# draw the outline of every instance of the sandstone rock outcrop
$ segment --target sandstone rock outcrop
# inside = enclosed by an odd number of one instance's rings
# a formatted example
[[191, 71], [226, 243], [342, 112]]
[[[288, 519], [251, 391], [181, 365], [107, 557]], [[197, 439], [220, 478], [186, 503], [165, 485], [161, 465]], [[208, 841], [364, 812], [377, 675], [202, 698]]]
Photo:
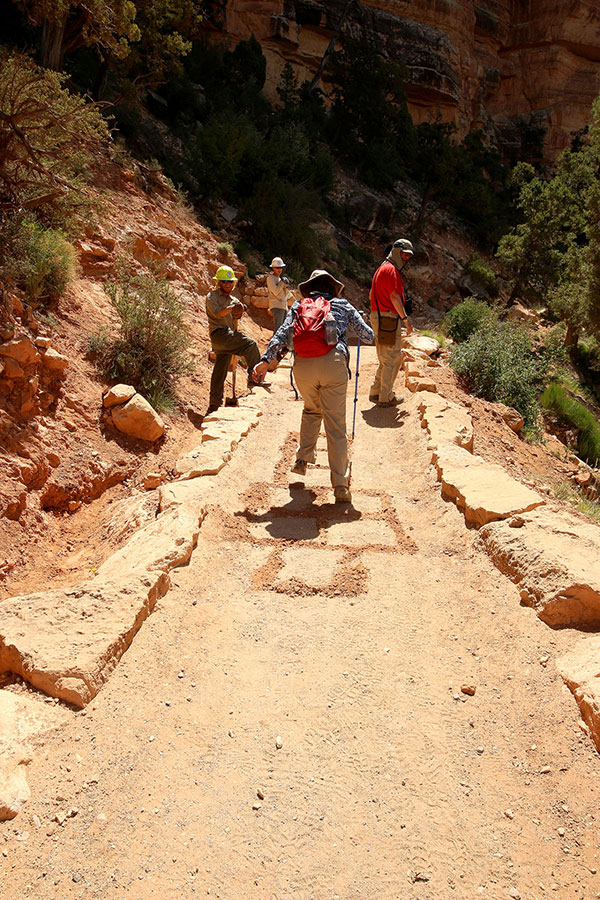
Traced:
[[499, 519], [505, 519], [517, 513], [522, 513], [544, 504], [544, 500], [538, 494], [511, 478], [501, 466], [487, 461], [454, 444], [445, 444], [433, 451], [433, 460], [442, 488], [442, 495], [455, 502], [464, 514], [467, 522], [478, 527]]
[[523, 527], [511, 528], [509, 522], [494, 522], [481, 529], [480, 536], [488, 552], [497, 566], [518, 584], [523, 603], [533, 607], [540, 619], [552, 626], [600, 627], [600, 528], [569, 515], [548, 510], [536, 510], [521, 514]]
[[[393, 60], [404, 62], [408, 72], [406, 91], [412, 116], [417, 123], [426, 120], [434, 110], [457, 126], [459, 137], [475, 128], [482, 128], [508, 154], [519, 156], [537, 127], [547, 128], [545, 151], [549, 159], [570, 143], [572, 132], [588, 123], [591, 104], [600, 90], [600, 9], [584, 0], [539, 0], [535, 3], [500, 0], [468, 0], [462, 3], [433, 3], [426, 0], [367, 0], [347, 6], [347, 0], [329, 0], [325, 3], [312, 0], [230, 0], [225, 12], [225, 30], [232, 44], [255, 34], [267, 58], [267, 89], [276, 100], [276, 86], [284, 64], [291, 61], [300, 82], [312, 78], [345, 12], [345, 32], [371, 41]], [[322, 78], [327, 90], [327, 67]]]
[[572, 650], [557, 661], [557, 668], [561, 676], [574, 695], [580, 709], [582, 717], [599, 752], [600, 752], [600, 636], [595, 636], [582, 639]]

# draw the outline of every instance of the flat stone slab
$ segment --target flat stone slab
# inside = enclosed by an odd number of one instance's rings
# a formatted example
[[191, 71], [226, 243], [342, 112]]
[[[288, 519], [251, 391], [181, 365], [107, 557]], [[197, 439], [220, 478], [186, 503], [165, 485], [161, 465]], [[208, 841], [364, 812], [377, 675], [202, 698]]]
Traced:
[[327, 465], [308, 465], [306, 476], [303, 477], [296, 475], [290, 471], [288, 474], [288, 479], [291, 484], [301, 481], [309, 489], [312, 487], [328, 487], [332, 490], [330, 470]]
[[224, 467], [231, 457], [232, 446], [236, 443], [226, 437], [202, 443], [187, 454], [177, 460], [174, 469], [181, 478], [186, 479], [216, 474]]
[[210, 414], [204, 417], [202, 423], [203, 426], [210, 423], [237, 422], [242, 421], [255, 423], [262, 414], [262, 410], [249, 406], [238, 407], [222, 407]]
[[377, 496], [373, 496], [368, 494], [353, 490], [351, 486], [352, 500], [352, 504], [355, 510], [365, 513], [376, 514], [381, 512], [381, 498]]
[[343, 558], [343, 552], [320, 548], [302, 547], [288, 548], [281, 552], [284, 564], [277, 577], [276, 583], [284, 583], [293, 580], [301, 582], [309, 587], [319, 589], [324, 587], [333, 579], [336, 569]]
[[169, 578], [166, 573], [156, 572], [127, 582], [92, 580], [70, 589], [55, 590], [11, 598], [0, 604], [0, 671], [16, 674], [38, 689], [80, 707], [90, 702], [105, 682], [158, 600], [169, 588]]
[[26, 778], [26, 767], [45, 736], [63, 727], [72, 717], [68, 710], [22, 693], [17, 694], [5, 689], [0, 691], [0, 821], [15, 818], [29, 798], [30, 792]]
[[205, 510], [197, 503], [171, 509], [161, 514], [153, 522], [137, 531], [126, 545], [110, 557], [99, 567], [95, 578], [73, 588], [48, 591], [11, 598], [0, 604], [0, 671], [17, 674], [40, 690], [81, 707], [89, 702], [108, 678], [144, 621], [170, 586], [168, 571], [188, 561], [195, 546]]
[[600, 753], [600, 635], [581, 639], [574, 649], [556, 661], [558, 672], [574, 695], [580, 709], [582, 717], [590, 731], [590, 735]]
[[213, 485], [213, 480], [209, 477], [177, 481], [161, 485], [158, 490], [159, 498], [159, 511], [163, 512], [174, 507], [191, 504], [199, 504], [203, 507], [204, 501]]
[[328, 545], [353, 546], [386, 546], [390, 547], [395, 545], [396, 541], [395, 533], [387, 523], [375, 520], [362, 518], [354, 520], [347, 520], [333, 524], [326, 529]]
[[253, 537], [257, 539], [284, 540], [294, 541], [315, 539], [319, 535], [319, 531], [316, 519], [308, 517], [280, 516], [271, 516], [263, 522], [249, 523], [249, 529]]
[[288, 488], [274, 489], [268, 501], [264, 504], [264, 508], [283, 508], [290, 511], [309, 509], [314, 503], [314, 495], [309, 488], [291, 486]]
[[96, 578], [114, 580], [117, 575], [122, 580], [130, 575], [155, 571], [168, 572], [172, 569], [186, 564], [196, 546], [201, 525], [206, 513], [205, 507], [198, 501], [170, 509], [162, 513], [146, 526], [134, 533], [126, 545], [111, 556], [97, 569]]
[[534, 608], [540, 619], [552, 626], [573, 626], [600, 627], [600, 528], [568, 514], [539, 509], [522, 515], [514, 524], [525, 523], [520, 527], [511, 527], [511, 521], [493, 523], [481, 529], [480, 536], [495, 564], [519, 586], [523, 602]]
[[233, 446], [239, 442], [258, 422], [252, 422], [247, 419], [242, 419], [234, 421], [223, 420], [210, 422], [201, 426], [202, 442], [221, 439], [226, 440], [230, 439], [234, 442]]
[[428, 433], [428, 448], [432, 449], [440, 447], [445, 444], [455, 444], [472, 453], [473, 443], [473, 431], [472, 420], [465, 408], [453, 403], [436, 393], [423, 393], [418, 406], [422, 422]]
[[452, 500], [463, 513], [466, 521], [479, 527], [493, 521], [506, 518], [535, 508], [544, 504], [544, 500], [535, 492], [511, 478], [501, 466], [487, 461], [454, 444], [446, 444], [433, 451], [433, 460], [442, 489], [442, 495], [447, 499]]

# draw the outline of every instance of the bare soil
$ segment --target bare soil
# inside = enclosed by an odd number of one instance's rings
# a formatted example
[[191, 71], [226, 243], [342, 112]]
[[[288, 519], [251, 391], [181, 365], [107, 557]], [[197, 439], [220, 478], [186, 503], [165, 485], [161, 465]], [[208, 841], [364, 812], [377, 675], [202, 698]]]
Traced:
[[[160, 602], [102, 691], [29, 765], [32, 798], [19, 818], [0, 826], [0, 893], [4, 900], [74, 898], [111, 900], [185, 897], [372, 900], [471, 898], [592, 898], [600, 896], [597, 820], [600, 796], [598, 756], [579, 727], [576, 705], [552, 663], [575, 639], [570, 630], [552, 631], [519, 603], [518, 590], [494, 568], [455, 507], [441, 499], [412, 394], [399, 409], [374, 409], [366, 398], [375, 355], [367, 349], [363, 358], [353, 457], [353, 506], [333, 504], [323, 443], [305, 480], [289, 474], [301, 406], [293, 401], [285, 370], [276, 373], [260, 424], [245, 438], [217, 478], [219, 503], [211, 508], [189, 566], [174, 572], [174, 587]], [[517, 464], [526, 467], [525, 451], [511, 450]]]

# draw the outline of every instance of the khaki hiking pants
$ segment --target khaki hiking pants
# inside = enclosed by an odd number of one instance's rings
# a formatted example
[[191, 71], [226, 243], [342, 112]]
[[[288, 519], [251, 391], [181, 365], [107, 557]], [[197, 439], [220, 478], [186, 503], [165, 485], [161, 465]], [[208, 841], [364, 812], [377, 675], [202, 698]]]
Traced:
[[[378, 311], [372, 311], [370, 317], [371, 325], [375, 334], [376, 349], [379, 365], [372, 385], [369, 392], [370, 399], [382, 402], [389, 402], [394, 395], [394, 384], [400, 367], [401, 357], [402, 326], [399, 320], [394, 345], [381, 345], [378, 340]], [[382, 313], [382, 318], [386, 315]]]
[[316, 444], [323, 420], [325, 430], [332, 487], [348, 486], [348, 449], [346, 429], [346, 395], [349, 376], [345, 354], [335, 349], [323, 356], [310, 358], [295, 357], [293, 372], [296, 383], [304, 402], [297, 459], [312, 463], [316, 462]]

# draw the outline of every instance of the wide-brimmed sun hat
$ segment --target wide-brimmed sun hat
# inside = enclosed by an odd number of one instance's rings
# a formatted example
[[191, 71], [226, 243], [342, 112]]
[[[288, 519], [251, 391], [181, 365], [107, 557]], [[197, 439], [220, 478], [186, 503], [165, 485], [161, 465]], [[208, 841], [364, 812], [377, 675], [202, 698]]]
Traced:
[[298, 288], [303, 297], [314, 291], [322, 290], [335, 296], [339, 296], [344, 289], [344, 285], [325, 270], [317, 269], [312, 272], [310, 276], [306, 281], [299, 284]]

